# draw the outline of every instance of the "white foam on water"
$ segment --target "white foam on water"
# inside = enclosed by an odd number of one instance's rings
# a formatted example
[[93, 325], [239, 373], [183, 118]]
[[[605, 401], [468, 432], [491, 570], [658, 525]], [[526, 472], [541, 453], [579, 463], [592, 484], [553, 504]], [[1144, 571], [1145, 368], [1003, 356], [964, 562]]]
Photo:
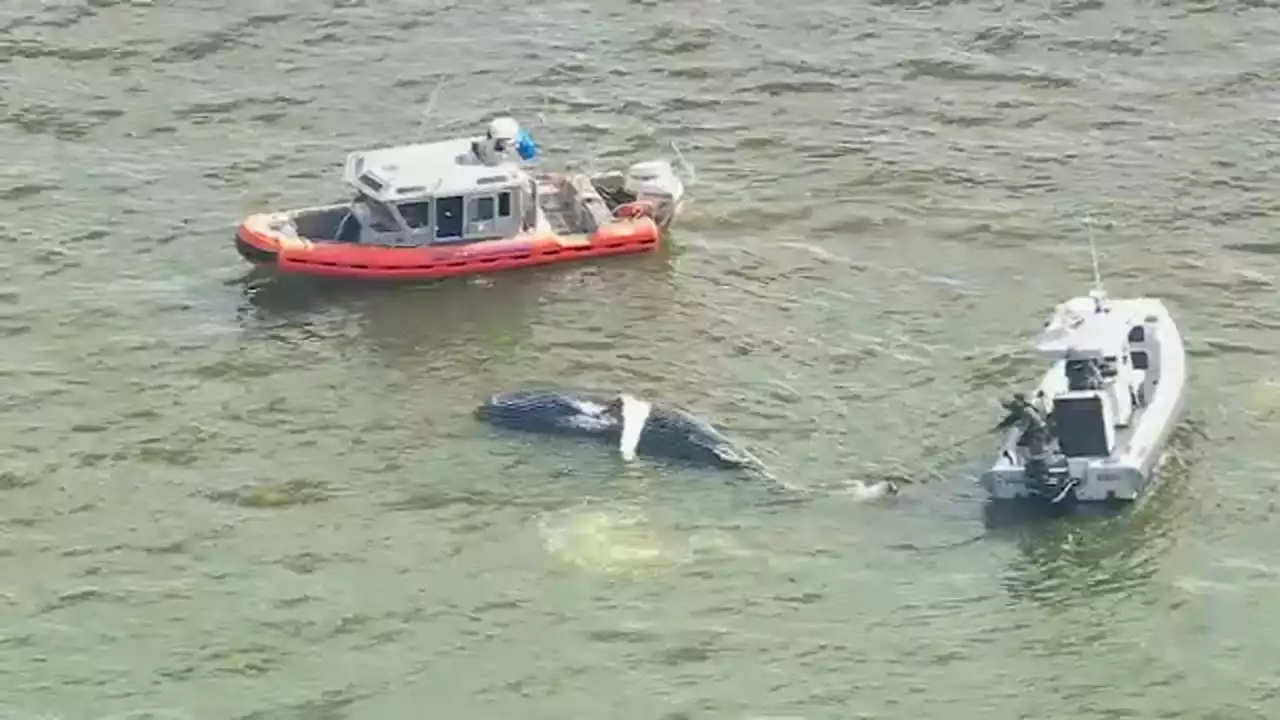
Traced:
[[619, 451], [623, 459], [627, 461], [635, 460], [636, 450], [652, 407], [650, 403], [639, 399], [627, 394], [620, 394], [621, 405], [622, 428], [619, 446]]

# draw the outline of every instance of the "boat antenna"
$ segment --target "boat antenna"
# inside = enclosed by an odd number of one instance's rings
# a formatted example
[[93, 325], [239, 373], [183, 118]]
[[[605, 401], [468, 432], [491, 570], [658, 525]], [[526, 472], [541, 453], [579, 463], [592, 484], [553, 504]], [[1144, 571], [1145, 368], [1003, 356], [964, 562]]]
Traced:
[[444, 77], [432, 92], [425, 107], [421, 113], [418, 131], [418, 140], [420, 142], [426, 130], [428, 119], [433, 111], [437, 100], [442, 90], [448, 82], [448, 77]]
[[1099, 261], [1093, 232], [1094, 220], [1092, 217], [1087, 217], [1084, 221], [1087, 228], [1087, 235], [1091, 257], [1095, 289], [1098, 293], [1103, 291], [1101, 275], [1099, 267]]
[[1107, 312], [1105, 305], [1107, 295], [1103, 288], [1096, 246], [1094, 239], [1093, 230], [1094, 221], [1092, 217], [1088, 217], [1085, 221], [1088, 229], [1087, 234], [1091, 256], [1094, 279], [1094, 288], [1088, 293], [1094, 304], [1094, 312], [1099, 313]]
[[685, 170], [688, 177], [687, 184], [690, 188], [696, 184], [697, 178], [695, 169], [687, 160], [674, 141], [671, 141], [670, 145]]
[[544, 90], [542, 94], [541, 104], [537, 113], [536, 117], [540, 125], [540, 129], [549, 125], [550, 123], [547, 112], [550, 104], [550, 95]]

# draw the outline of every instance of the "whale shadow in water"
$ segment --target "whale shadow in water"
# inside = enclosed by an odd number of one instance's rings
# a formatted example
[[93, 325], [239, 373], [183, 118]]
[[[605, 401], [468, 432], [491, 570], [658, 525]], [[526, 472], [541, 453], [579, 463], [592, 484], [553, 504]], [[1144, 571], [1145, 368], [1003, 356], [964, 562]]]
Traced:
[[[681, 408], [638, 400], [629, 396], [554, 390], [520, 390], [495, 394], [479, 405], [474, 412], [478, 420], [497, 427], [536, 433], [590, 439], [611, 444], [625, 455], [624, 433], [635, 455], [672, 460], [703, 467], [767, 473], [762, 461], [731, 441], [708, 423]], [[644, 405], [638, 414], [631, 413], [628, 405]]]

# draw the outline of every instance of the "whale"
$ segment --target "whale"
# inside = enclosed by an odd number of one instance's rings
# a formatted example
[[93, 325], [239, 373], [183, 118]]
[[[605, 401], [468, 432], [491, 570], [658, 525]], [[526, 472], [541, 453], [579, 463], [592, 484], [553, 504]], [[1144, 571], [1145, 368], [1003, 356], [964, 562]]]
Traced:
[[493, 394], [475, 408], [476, 418], [494, 427], [540, 434], [586, 438], [611, 444], [622, 459], [629, 462], [641, 456], [681, 461], [697, 466], [744, 471], [751, 477], [765, 480], [776, 502], [783, 504], [806, 501], [823, 494], [842, 497], [857, 503], [873, 502], [896, 497], [900, 492], [899, 478], [881, 476], [847, 481], [822, 490], [797, 487], [778, 478], [757, 458], [726, 437], [713, 426], [685, 409], [669, 405], [647, 401], [626, 393], [612, 395], [564, 390], [518, 390]]
[[643, 400], [627, 393], [611, 395], [559, 390], [519, 390], [494, 394], [478, 405], [475, 411], [476, 418], [492, 426], [535, 433], [585, 438], [611, 443], [623, 460], [630, 461], [640, 456], [673, 460], [704, 467], [764, 471], [763, 463], [733, 442], [708, 423], [682, 408]]

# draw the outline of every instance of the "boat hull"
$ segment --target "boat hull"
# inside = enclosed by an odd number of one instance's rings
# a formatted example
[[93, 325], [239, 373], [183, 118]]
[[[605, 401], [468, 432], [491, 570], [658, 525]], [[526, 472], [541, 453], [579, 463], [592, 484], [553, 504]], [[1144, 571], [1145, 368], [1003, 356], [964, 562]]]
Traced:
[[561, 236], [553, 233], [531, 232], [511, 238], [415, 247], [390, 247], [300, 238], [285, 230], [289, 225], [290, 213], [265, 213], [247, 217], [236, 229], [236, 249], [246, 261], [289, 274], [372, 280], [425, 280], [496, 273], [508, 270], [651, 252], [661, 246], [661, 230], [651, 218], [643, 217], [610, 223], [587, 235]]

